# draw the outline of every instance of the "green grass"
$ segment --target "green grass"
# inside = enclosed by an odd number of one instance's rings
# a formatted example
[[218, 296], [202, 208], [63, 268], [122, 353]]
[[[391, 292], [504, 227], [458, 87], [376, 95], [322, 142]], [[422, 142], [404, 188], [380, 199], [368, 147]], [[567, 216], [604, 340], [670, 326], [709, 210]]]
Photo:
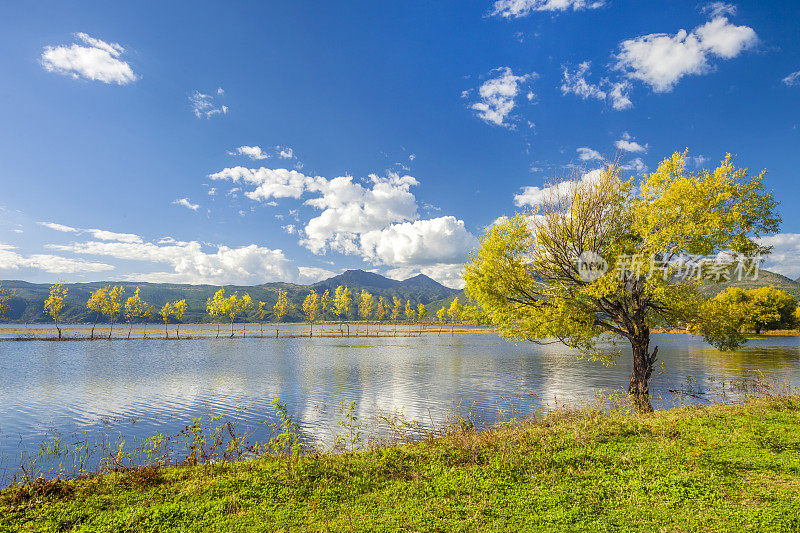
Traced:
[[233, 464], [124, 471], [68, 482], [41, 482], [0, 492], [0, 530], [67, 531], [565, 531], [800, 531], [800, 396], [754, 399], [745, 404], [681, 408], [648, 415], [610, 414], [595, 410], [564, 411], [479, 432], [453, 427], [446, 434], [423, 442], [341, 454], [303, 455], [293, 466], [285, 459], [270, 457]]

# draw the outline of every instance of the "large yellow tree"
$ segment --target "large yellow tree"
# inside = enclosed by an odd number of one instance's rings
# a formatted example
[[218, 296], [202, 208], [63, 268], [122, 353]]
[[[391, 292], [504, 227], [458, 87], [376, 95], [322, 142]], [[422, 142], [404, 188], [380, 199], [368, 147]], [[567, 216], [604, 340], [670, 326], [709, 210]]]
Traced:
[[93, 339], [94, 331], [98, 321], [103, 311], [107, 297], [107, 290], [110, 290], [110, 286], [105, 288], [99, 288], [92, 292], [87, 302], [87, 309], [91, 312], [95, 312], [95, 319], [92, 328], [91, 327], [90, 339]]
[[[334, 307], [336, 314], [339, 318], [340, 324], [340, 332], [342, 332], [342, 323], [347, 317], [352, 299], [352, 294], [350, 290], [347, 286], [338, 286], [335, 291], [334, 300]], [[348, 336], [349, 334], [349, 324], [348, 326]]]
[[366, 333], [369, 334], [369, 320], [373, 314], [374, 296], [365, 289], [362, 289], [358, 305], [358, 309], [359, 317], [366, 322]]
[[677, 152], [660, 163], [657, 169], [638, 182], [622, 179], [620, 166], [610, 164], [599, 172], [553, 185], [543, 191], [542, 200], [534, 211], [507, 218], [489, 227], [466, 267], [464, 276], [468, 296], [477, 302], [502, 335], [518, 340], [556, 339], [590, 357], [608, 357], [597, 345], [598, 336], [607, 332], [631, 343], [632, 369], [628, 389], [639, 410], [650, 411], [649, 384], [657, 357], [657, 347], [651, 346], [650, 328], [655, 324], [688, 323], [703, 319], [697, 311], [701, 306], [697, 280], [674, 281], [683, 257], [714, 256], [725, 249], [747, 257], [768, 251], [758, 246], [758, 237], [778, 231], [780, 220], [775, 212], [776, 202], [763, 186], [764, 172], [752, 177], [746, 169], [736, 168], [728, 155], [715, 170], [690, 172], [686, 168], [686, 152]]
[[146, 317], [146, 313], [148, 309], [148, 304], [140, 296], [140, 290], [138, 286], [133, 295], [126, 300], [123, 313], [129, 323], [128, 339], [130, 339], [132, 328], [136, 319], [142, 319]]

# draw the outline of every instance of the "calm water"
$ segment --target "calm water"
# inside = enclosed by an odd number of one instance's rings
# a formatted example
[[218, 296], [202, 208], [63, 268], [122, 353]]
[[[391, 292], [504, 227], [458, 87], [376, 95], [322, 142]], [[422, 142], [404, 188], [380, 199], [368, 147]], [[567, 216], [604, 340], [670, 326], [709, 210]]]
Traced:
[[[46, 341], [0, 342], [0, 468], [7, 474], [18, 468], [20, 452], [32, 450], [55, 431], [68, 438], [80, 435], [142, 439], [157, 432], [175, 434], [195, 417], [222, 414], [233, 415], [242, 407], [245, 419], [258, 423], [273, 418], [272, 398], [280, 398], [301, 421], [306, 434], [324, 444], [335, 434], [339, 400], [356, 401], [356, 414], [365, 421], [379, 413], [398, 412], [427, 426], [441, 423], [451, 409], [472, 409], [490, 423], [501, 409], [519, 416], [533, 411], [544, 403], [585, 399], [595, 392], [622, 391], [631, 371], [626, 348], [614, 367], [576, 359], [567, 348], [556, 345], [511, 344], [491, 334], [433, 335], [418, 337], [154, 340], [50, 342]], [[671, 401], [670, 389], [692, 388], [712, 392], [733, 381], [758, 375], [800, 385], [800, 337], [769, 337], [754, 339], [742, 351], [732, 354], [717, 352], [698, 339], [683, 335], [658, 335], [654, 337], [665, 372], [653, 376], [653, 392]]]

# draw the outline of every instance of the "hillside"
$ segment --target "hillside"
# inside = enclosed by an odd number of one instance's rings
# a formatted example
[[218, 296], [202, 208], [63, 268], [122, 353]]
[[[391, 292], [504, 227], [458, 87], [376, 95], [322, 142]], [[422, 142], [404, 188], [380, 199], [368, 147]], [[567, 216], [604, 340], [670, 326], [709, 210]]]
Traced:
[[[299, 308], [307, 293], [312, 289], [321, 293], [328, 289], [332, 294], [338, 285], [347, 285], [355, 294], [365, 289], [377, 296], [383, 296], [390, 299], [396, 296], [404, 300], [426, 304], [449, 299], [460, 291], [443, 286], [425, 275], [419, 275], [403, 281], [393, 280], [380, 275], [359, 270], [348, 270], [342, 274], [312, 285], [302, 285], [278, 282], [252, 286], [224, 285], [226, 292], [247, 292], [254, 300], [267, 302], [267, 308], [271, 310], [278, 297], [278, 289], [286, 290], [291, 301]], [[218, 290], [220, 286], [133, 282], [95, 282], [66, 284], [69, 290], [63, 315], [64, 322], [85, 323], [94, 321], [94, 316], [86, 310], [85, 304], [93, 290], [110, 284], [124, 286], [126, 299], [139, 287], [140, 296], [149, 303], [160, 306], [167, 301], [186, 299], [188, 308], [183, 321], [188, 323], [207, 322], [211, 320], [205, 311], [206, 301]], [[37, 284], [16, 280], [3, 281], [4, 287], [15, 290], [16, 296], [10, 300], [10, 311], [7, 315], [7, 321], [34, 323], [51, 321], [43, 312], [43, 304], [49, 293], [50, 286], [46, 284]], [[287, 316], [288, 321], [301, 321], [300, 314], [296, 311]]]
[[725, 290], [730, 287], [738, 287], [745, 290], [771, 285], [788, 293], [800, 299], [800, 280], [792, 280], [785, 276], [765, 270], [760, 270], [759, 275], [757, 280], [745, 279], [741, 281], [736, 281], [716, 283], [712, 282], [704, 282], [701, 286], [701, 292], [706, 296], [713, 296]]

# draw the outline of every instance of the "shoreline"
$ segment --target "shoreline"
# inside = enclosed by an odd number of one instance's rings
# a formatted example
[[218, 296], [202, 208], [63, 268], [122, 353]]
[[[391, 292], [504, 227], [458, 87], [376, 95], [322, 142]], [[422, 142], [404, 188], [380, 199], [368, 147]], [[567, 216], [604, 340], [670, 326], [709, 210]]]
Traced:
[[479, 432], [463, 419], [416, 443], [400, 441], [363, 450], [336, 452], [314, 452], [297, 455], [269, 455], [237, 462], [219, 462], [196, 465], [123, 469], [73, 480], [38, 481], [0, 490], [0, 529], [179, 531], [287, 530], [303, 529], [349, 531], [390, 530], [459, 530], [646, 529], [673, 528], [683, 531], [796, 530], [800, 525], [800, 437], [800, 395], [758, 397], [744, 403], [684, 407], [643, 415], [628, 412], [623, 405], [609, 412], [594, 408], [550, 410], [532, 418], [520, 419]]

